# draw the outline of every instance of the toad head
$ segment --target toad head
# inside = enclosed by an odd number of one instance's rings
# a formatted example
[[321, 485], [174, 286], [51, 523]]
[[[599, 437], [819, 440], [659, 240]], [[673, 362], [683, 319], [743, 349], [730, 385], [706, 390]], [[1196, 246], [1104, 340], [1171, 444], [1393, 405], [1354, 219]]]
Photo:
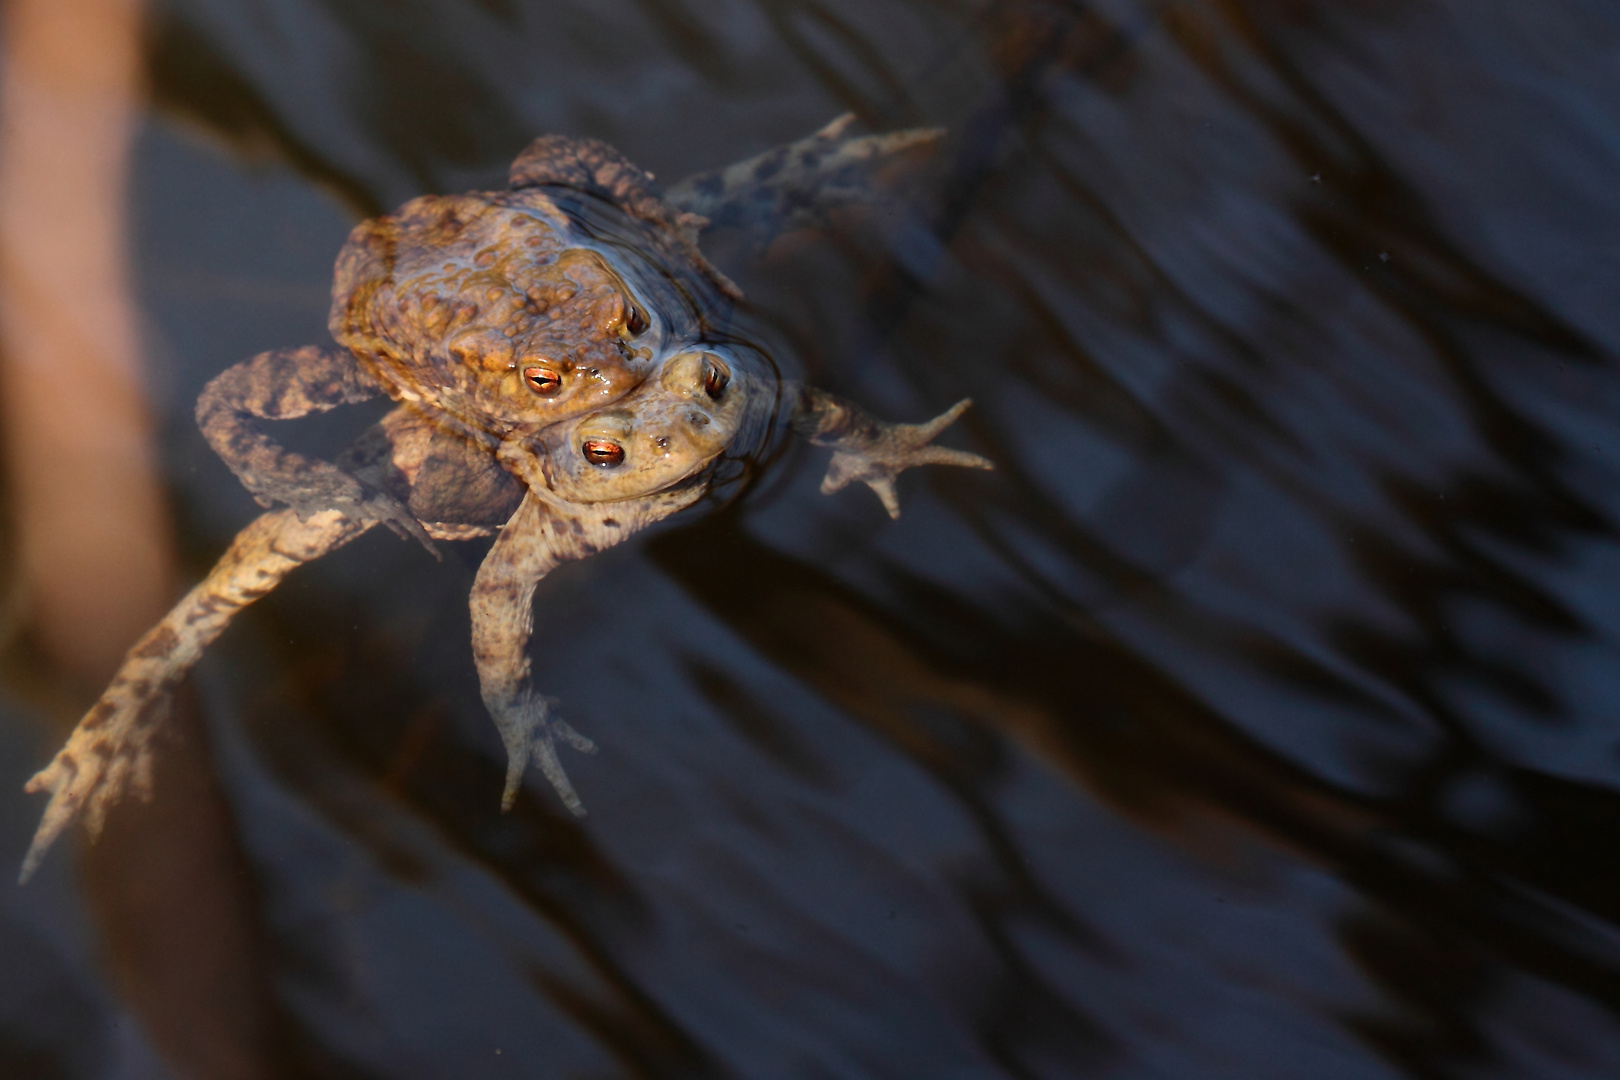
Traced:
[[611, 406], [552, 427], [541, 435], [542, 454], [537, 458], [545, 487], [554, 495], [569, 502], [590, 503], [630, 499], [670, 489], [688, 481], [696, 481], [722, 453], [751, 441], [775, 403], [777, 381], [761, 368], [764, 362], [742, 350], [693, 349], [671, 356], [642, 386]]

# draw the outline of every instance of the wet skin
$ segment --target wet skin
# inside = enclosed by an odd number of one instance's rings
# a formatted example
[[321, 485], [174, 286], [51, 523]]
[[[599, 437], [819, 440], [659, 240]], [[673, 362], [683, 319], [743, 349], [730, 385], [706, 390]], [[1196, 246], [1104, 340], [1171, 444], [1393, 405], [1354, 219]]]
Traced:
[[[570, 811], [585, 812], [555, 753], [558, 739], [584, 751], [592, 744], [554, 716], [528, 677], [534, 587], [555, 566], [605, 549], [703, 497], [723, 456], [749, 454], [775, 419], [835, 452], [822, 491], [862, 480], [899, 516], [894, 479], [905, 468], [931, 463], [990, 468], [982, 457], [929, 444], [968, 405], [965, 401], [923, 425], [887, 424], [828, 394], [782, 383], [768, 359], [727, 336], [735, 288], [695, 247], [701, 218], [653, 192], [649, 177], [604, 144], [551, 136], [538, 140], [512, 165], [512, 191], [423, 198], [354, 230], [337, 263], [330, 328], [345, 351], [315, 346], [264, 353], [226, 371], [207, 386], [196, 410], [205, 436], [262, 504], [286, 503], [247, 526], [207, 577], [131, 649], [121, 670], [57, 756], [27, 786], [52, 797], [22, 870], [26, 879], [55, 838], [81, 812], [92, 832], [124, 792], [150, 786], [153, 737], [166, 715], [166, 697], [241, 609], [274, 588], [287, 573], [381, 524], [426, 543], [498, 534], [471, 589], [473, 646], [483, 697], [509, 752], [503, 807], [512, 805], [528, 764], [538, 764]], [[846, 118], [779, 153], [686, 184], [688, 205], [721, 214], [772, 189], [799, 215], [815, 209], [820, 167], [839, 178], [828, 205], [848, 203], [849, 159], [876, 161], [927, 140], [915, 133], [851, 139]], [[401, 404], [334, 463], [283, 449], [257, 422], [299, 416], [386, 394]]]
[[737, 290], [698, 252], [688, 218], [668, 209], [651, 191], [647, 175], [602, 144], [552, 137], [536, 141], [513, 165], [511, 190], [420, 198], [354, 229], [337, 258], [329, 327], [340, 348], [275, 349], [225, 371], [205, 388], [198, 402], [197, 420], [209, 442], [263, 506], [286, 503], [303, 516], [329, 509], [376, 521], [432, 547], [420, 522], [436, 505], [410, 507], [330, 462], [316, 460], [286, 449], [264, 431], [261, 421], [293, 418], [385, 395], [416, 408], [439, 428], [452, 466], [467, 456], [454, 440], [489, 448], [608, 404], [637, 387], [665, 356], [726, 320]]
[[[392, 215], [357, 226], [338, 260], [330, 325], [334, 335], [394, 397], [446, 418], [464, 431], [497, 439], [528, 432], [610, 403], [641, 383], [668, 341], [692, 334], [695, 317], [662, 273], [607, 245], [594, 243], [542, 189], [420, 199]], [[604, 217], [619, 212], [605, 203], [588, 209]], [[575, 201], [576, 215], [588, 208]]]

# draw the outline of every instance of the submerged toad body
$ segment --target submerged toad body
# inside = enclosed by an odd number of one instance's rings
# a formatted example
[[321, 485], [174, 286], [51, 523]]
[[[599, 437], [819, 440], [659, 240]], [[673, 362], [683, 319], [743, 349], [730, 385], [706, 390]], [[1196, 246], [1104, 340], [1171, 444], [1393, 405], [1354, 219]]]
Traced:
[[[168, 695], [240, 609], [270, 590], [290, 571], [380, 524], [424, 543], [498, 534], [471, 589], [473, 648], [484, 699], [509, 751], [503, 806], [510, 806], [532, 760], [571, 811], [584, 812], [556, 754], [557, 740], [590, 751], [591, 742], [554, 717], [528, 677], [534, 587], [556, 565], [592, 554], [697, 501], [711, 485], [718, 462], [752, 453], [777, 418], [834, 453], [823, 492], [860, 479], [898, 516], [894, 477], [908, 466], [930, 463], [989, 468], [982, 457], [929, 444], [968, 405], [965, 401], [925, 425], [890, 425], [817, 390], [783, 384], [767, 358], [726, 331], [737, 288], [703, 259], [696, 236], [713, 219], [752, 228], [757, 233], [817, 222], [829, 208], [862, 198], [858, 182], [871, 168], [935, 137], [933, 131], [850, 138], [847, 117], [798, 143], [656, 194], [650, 177], [603, 144], [552, 136], [535, 141], [514, 163], [508, 191], [422, 198], [355, 229], [337, 261], [330, 329], [342, 349], [308, 347], [264, 353], [224, 372], [205, 389], [196, 412], [207, 439], [265, 507], [283, 503], [244, 528], [208, 576], [130, 650], [121, 670], [60, 752], [27, 786], [52, 795], [22, 872], [26, 880], [56, 837], [82, 810], [92, 834], [125, 790], [149, 791], [154, 737], [167, 714]], [[315, 460], [281, 447], [259, 424], [385, 395], [400, 404], [334, 463]]]

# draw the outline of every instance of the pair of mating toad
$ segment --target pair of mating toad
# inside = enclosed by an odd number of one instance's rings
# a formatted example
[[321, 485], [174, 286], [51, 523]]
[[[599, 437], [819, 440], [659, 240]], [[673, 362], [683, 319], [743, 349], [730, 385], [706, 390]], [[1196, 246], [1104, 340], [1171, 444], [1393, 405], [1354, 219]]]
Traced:
[[[649, 176], [603, 143], [552, 136], [537, 139], [513, 164], [507, 191], [424, 197], [355, 228], [337, 261], [329, 326], [341, 349], [310, 347], [264, 353], [226, 371], [206, 386], [196, 412], [205, 437], [262, 505], [284, 504], [246, 526], [208, 576], [130, 650], [120, 671], [56, 757], [27, 786], [52, 796], [21, 873], [26, 880], [56, 837], [82, 809], [92, 834], [126, 789], [150, 790], [153, 738], [167, 715], [168, 695], [238, 611], [273, 588], [293, 568], [333, 550], [379, 523], [424, 543], [499, 534], [475, 577], [471, 599], [473, 649], [485, 701], [510, 755], [502, 806], [510, 806], [532, 759], [574, 814], [584, 811], [556, 755], [557, 739], [588, 752], [593, 744], [549, 712], [546, 700], [528, 682], [534, 587], [554, 566], [604, 549], [701, 498], [721, 460], [748, 455], [783, 410], [797, 432], [835, 451], [822, 491], [863, 480], [898, 517], [894, 477], [908, 466], [933, 463], [990, 468], [984, 458], [928, 444], [969, 405], [965, 400], [926, 425], [890, 425], [813, 388], [784, 386], [767, 357], [728, 331], [727, 318], [740, 293], [698, 250], [697, 234], [711, 223], [741, 224], [760, 234], [821, 221], [829, 209], [865, 198], [871, 169], [938, 136], [934, 131], [851, 138], [847, 116], [806, 139], [657, 194]], [[285, 450], [257, 422], [292, 418], [385, 395], [400, 403], [334, 463]]]

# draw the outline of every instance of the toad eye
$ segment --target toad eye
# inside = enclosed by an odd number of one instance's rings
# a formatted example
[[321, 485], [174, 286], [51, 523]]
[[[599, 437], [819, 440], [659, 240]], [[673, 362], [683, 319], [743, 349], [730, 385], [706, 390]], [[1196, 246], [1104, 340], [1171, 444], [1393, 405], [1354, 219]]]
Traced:
[[627, 307], [624, 324], [625, 331], [634, 336], [638, 336], [646, 331], [649, 325], [649, 319], [639, 306], [632, 302], [627, 302]]
[[554, 396], [561, 388], [562, 380], [558, 373], [550, 369], [538, 366], [530, 366], [523, 369], [523, 378], [526, 386], [534, 393], [543, 396]]
[[581, 446], [581, 452], [587, 461], [604, 468], [611, 468], [622, 463], [625, 453], [623, 446], [613, 440], [597, 438], [585, 440]]
[[729, 383], [730, 374], [725, 365], [712, 358], [705, 359], [703, 386], [705, 392], [712, 400], [719, 401]]

